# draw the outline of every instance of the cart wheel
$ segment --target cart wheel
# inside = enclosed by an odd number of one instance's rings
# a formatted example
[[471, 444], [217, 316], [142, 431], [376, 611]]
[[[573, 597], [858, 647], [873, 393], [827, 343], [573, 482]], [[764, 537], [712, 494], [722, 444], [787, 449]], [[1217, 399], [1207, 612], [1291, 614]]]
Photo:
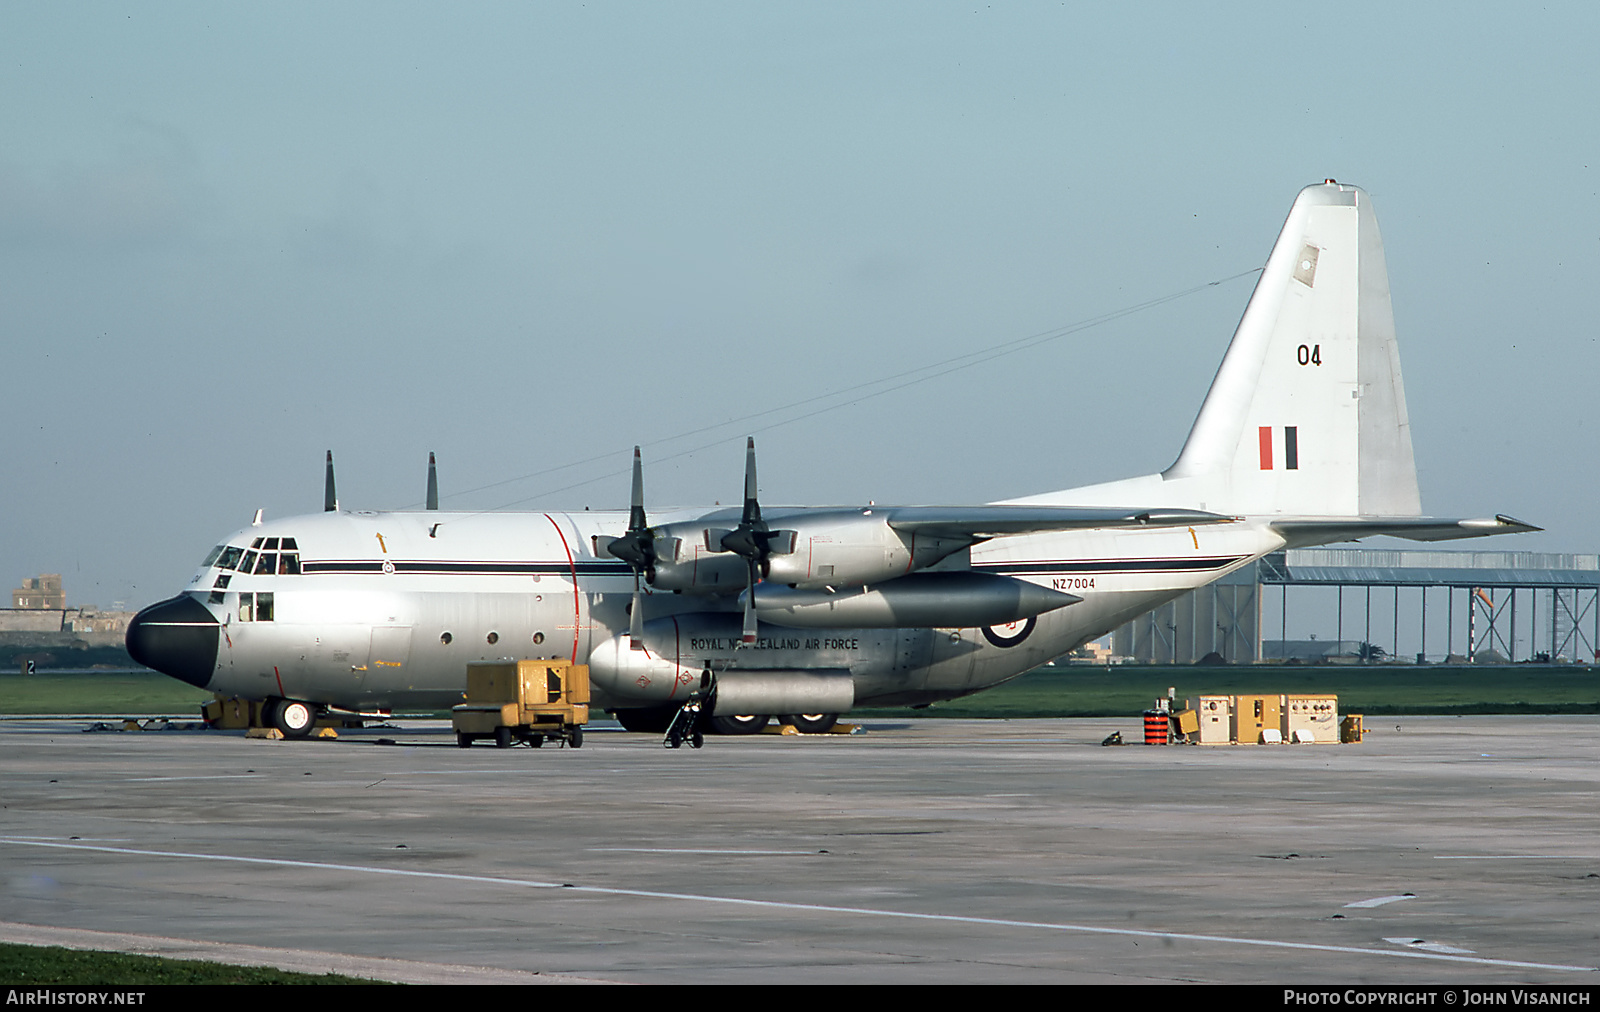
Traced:
[[704, 737], [702, 733], [696, 731], [691, 738], [691, 744], [692, 748], [698, 749], [702, 747], [704, 742]]
[[535, 748], [542, 747], [545, 741], [545, 736], [541, 734], [533, 734], [524, 738], [527, 744]]
[[583, 730], [579, 727], [575, 727], [571, 732], [568, 741], [572, 748], [581, 748], [583, 743]]
[[676, 749], [680, 747], [681, 743], [670, 736], [663, 740], [663, 746], [668, 749]]
[[494, 734], [495, 742], [497, 747], [503, 749], [508, 748], [512, 745], [511, 730], [509, 727], [503, 725], [496, 727]]
[[470, 748], [473, 740], [472, 736], [464, 732], [457, 732], [456, 737], [459, 748]]

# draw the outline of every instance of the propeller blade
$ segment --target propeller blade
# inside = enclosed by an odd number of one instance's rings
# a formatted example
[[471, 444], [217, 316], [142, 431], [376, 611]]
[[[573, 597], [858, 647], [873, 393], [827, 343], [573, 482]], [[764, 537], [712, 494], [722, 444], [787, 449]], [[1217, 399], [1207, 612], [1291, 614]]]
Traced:
[[439, 510], [439, 501], [435, 454], [430, 450], [428, 464], [428, 471], [426, 491], [426, 510]]
[[745, 595], [742, 634], [742, 645], [748, 646], [754, 644], [757, 639], [757, 624], [754, 603], [754, 589], [758, 581], [757, 562], [752, 557], [749, 561], [749, 587]]
[[629, 528], [630, 533], [644, 530], [647, 526], [644, 504], [643, 480], [640, 447], [636, 445], [633, 452], [632, 481]]
[[336, 494], [333, 458], [331, 450], [328, 450], [326, 458], [324, 511], [329, 512], [338, 510], [338, 502]]
[[758, 501], [756, 465], [756, 455], [753, 437], [747, 437], [747, 452], [745, 482], [745, 498], [741, 526], [761, 524], [761, 515]]
[[630, 647], [635, 650], [644, 650], [644, 630], [642, 581], [639, 572], [635, 570], [635, 588], [632, 599], [630, 619]]

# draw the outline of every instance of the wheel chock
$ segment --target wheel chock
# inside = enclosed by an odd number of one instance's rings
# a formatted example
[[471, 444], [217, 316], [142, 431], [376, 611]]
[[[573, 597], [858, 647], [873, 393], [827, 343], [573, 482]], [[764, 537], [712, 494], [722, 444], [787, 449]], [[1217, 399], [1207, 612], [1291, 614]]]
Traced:
[[769, 724], [761, 733], [795, 736], [816, 736], [864, 734], [865, 730], [861, 725], [842, 723], [837, 723], [829, 730], [818, 733], [812, 733], [804, 732], [789, 724]]

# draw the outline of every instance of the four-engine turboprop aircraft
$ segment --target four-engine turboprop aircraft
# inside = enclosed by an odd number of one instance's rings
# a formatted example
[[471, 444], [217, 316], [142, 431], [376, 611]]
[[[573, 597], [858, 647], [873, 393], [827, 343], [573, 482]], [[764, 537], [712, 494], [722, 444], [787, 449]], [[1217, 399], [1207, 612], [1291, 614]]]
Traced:
[[135, 660], [199, 687], [269, 702], [271, 720], [290, 737], [307, 733], [321, 710], [377, 715], [398, 707], [444, 708], [462, 700], [467, 662], [508, 658], [564, 658], [589, 664], [594, 700], [634, 729], [660, 729], [711, 669], [717, 685], [714, 722], [723, 731], [756, 730], [773, 714], [819, 729], [856, 705], [918, 705], [980, 691], [1074, 649], [1136, 616], [1276, 550], [1385, 534], [1426, 541], [1535, 530], [1511, 518], [1439, 519], [1422, 517], [1382, 245], [1368, 194], [1330, 180], [1299, 193], [1177, 461], [1160, 474], [973, 507], [760, 508], [752, 443], [748, 446], [744, 508], [646, 513], [637, 450], [630, 512], [460, 513], [440, 512], [430, 469], [429, 510], [399, 513], [338, 510], [330, 458], [325, 512], [250, 525], [214, 549], [183, 593], [140, 611], [127, 635]]

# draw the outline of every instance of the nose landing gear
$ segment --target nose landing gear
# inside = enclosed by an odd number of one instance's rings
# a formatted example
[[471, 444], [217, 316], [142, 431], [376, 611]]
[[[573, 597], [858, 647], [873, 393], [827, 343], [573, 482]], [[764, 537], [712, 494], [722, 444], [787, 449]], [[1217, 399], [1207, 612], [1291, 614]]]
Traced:
[[264, 721], [281, 732], [285, 738], [293, 739], [306, 738], [315, 728], [318, 710], [311, 704], [296, 700], [276, 699], [268, 702], [263, 715]]

